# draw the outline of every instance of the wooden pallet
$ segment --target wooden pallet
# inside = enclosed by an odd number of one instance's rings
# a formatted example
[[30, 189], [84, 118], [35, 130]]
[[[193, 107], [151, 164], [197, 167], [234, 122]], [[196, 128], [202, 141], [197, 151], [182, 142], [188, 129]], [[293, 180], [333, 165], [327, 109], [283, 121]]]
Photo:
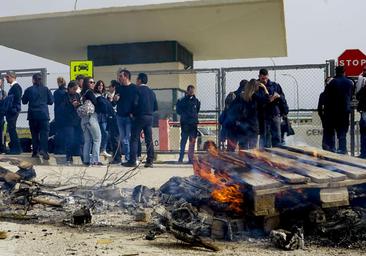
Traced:
[[349, 201], [348, 189], [350, 186], [366, 184], [366, 161], [348, 156], [336, 154], [307, 147], [287, 147], [283, 148], [274, 148], [261, 152], [254, 150], [241, 151], [238, 153], [220, 153], [215, 156], [210, 156], [207, 160], [213, 167], [222, 170], [234, 170], [241, 179], [244, 184], [252, 190], [251, 197], [253, 213], [257, 216], [270, 216], [277, 212], [275, 205], [276, 195], [288, 191], [295, 190], [314, 190], [319, 192], [319, 206], [324, 208], [348, 205]]

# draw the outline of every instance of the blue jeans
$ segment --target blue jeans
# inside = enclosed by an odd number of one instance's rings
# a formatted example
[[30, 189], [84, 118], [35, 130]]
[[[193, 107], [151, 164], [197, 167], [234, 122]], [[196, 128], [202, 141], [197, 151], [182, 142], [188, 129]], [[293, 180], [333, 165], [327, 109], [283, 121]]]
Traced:
[[265, 148], [276, 147], [280, 146], [282, 144], [281, 141], [281, 116], [277, 115], [279, 116], [270, 117], [266, 119], [265, 118], [264, 129], [264, 134], [261, 135], [261, 140], [260, 144], [264, 146]]
[[[83, 132], [84, 141], [83, 154], [83, 159], [84, 163], [88, 163], [93, 164], [100, 162], [100, 154], [101, 136], [101, 132], [98, 121], [96, 112], [89, 117], [83, 118], [81, 120], [81, 125]], [[92, 157], [90, 159], [90, 153], [92, 153]]]
[[121, 146], [122, 146], [123, 152], [125, 156], [126, 161], [129, 161], [130, 157], [130, 147], [131, 127], [131, 118], [129, 117], [125, 117], [117, 116], [117, 123], [120, 137], [119, 138]]
[[102, 135], [101, 142], [101, 149], [99, 150], [103, 151], [101, 152], [106, 151], [108, 140], [108, 139], [107, 122], [99, 122], [99, 124], [101, 132], [101, 137]]
[[189, 162], [193, 162], [194, 152], [195, 145], [197, 136], [197, 124], [181, 124], [181, 133], [180, 150], [179, 161], [183, 161], [184, 155], [185, 153], [185, 149], [188, 138], [189, 140], [188, 156]]
[[152, 136], [152, 126], [153, 120], [152, 116], [139, 116], [141, 117], [136, 117], [136, 120], [134, 120], [132, 128], [131, 143], [130, 161], [131, 163], [135, 163], [137, 158], [139, 143], [141, 146], [140, 137], [141, 131], [145, 132], [144, 133], [146, 146], [147, 156], [146, 162], [149, 163], [153, 163], [154, 157], [154, 148]]

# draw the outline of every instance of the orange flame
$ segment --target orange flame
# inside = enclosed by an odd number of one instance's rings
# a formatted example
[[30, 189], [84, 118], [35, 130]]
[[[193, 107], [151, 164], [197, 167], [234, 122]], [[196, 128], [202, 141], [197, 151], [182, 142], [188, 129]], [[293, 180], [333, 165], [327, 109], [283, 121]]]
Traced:
[[[199, 176], [204, 179], [216, 186], [216, 188], [211, 194], [212, 198], [216, 201], [229, 204], [228, 208], [240, 214], [243, 211], [241, 207], [242, 207], [244, 201], [244, 197], [240, 189], [240, 184], [233, 184], [233, 180], [226, 170], [212, 172], [212, 169], [210, 164], [201, 159], [195, 159], [193, 166], [194, 171], [195, 175]], [[208, 153], [213, 157], [219, 157], [219, 152], [217, 148], [213, 143], [209, 143], [207, 149]], [[230, 185], [227, 184], [230, 183]]]
[[243, 211], [241, 207], [244, 201], [244, 199], [243, 195], [240, 190], [240, 185], [236, 184], [234, 185], [227, 186], [214, 190], [211, 195], [213, 199], [219, 202], [225, 203], [229, 203], [229, 209], [230, 209], [238, 213], [240, 213]]

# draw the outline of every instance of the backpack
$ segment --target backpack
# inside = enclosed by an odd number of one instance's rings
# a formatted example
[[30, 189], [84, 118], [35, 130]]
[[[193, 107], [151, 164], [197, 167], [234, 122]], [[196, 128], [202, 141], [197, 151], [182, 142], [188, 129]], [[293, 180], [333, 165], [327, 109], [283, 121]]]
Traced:
[[[83, 101], [82, 105], [77, 108], [77, 113], [80, 118], [90, 117], [95, 111], [95, 107], [93, 103], [89, 100], [84, 100], [86, 101]], [[86, 91], [82, 98], [83, 98], [88, 91]]]
[[95, 110], [96, 113], [101, 114], [108, 114], [109, 110], [109, 105], [111, 105], [111, 103], [105, 97], [101, 96], [100, 96], [98, 97], [97, 98], [97, 102]]
[[11, 95], [6, 97], [1, 100], [0, 101], [0, 116], [5, 116], [6, 113], [11, 109], [14, 97], [14, 95]]

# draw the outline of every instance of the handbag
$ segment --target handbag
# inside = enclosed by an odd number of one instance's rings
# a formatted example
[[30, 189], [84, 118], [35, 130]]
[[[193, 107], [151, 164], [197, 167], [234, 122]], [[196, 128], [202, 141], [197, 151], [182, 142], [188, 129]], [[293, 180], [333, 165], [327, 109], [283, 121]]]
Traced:
[[[77, 113], [80, 118], [84, 118], [89, 117], [95, 112], [95, 107], [93, 103], [89, 100], [86, 100], [82, 102], [82, 105], [77, 108]], [[81, 98], [83, 98], [88, 91], [83, 95], [83, 97]]]

